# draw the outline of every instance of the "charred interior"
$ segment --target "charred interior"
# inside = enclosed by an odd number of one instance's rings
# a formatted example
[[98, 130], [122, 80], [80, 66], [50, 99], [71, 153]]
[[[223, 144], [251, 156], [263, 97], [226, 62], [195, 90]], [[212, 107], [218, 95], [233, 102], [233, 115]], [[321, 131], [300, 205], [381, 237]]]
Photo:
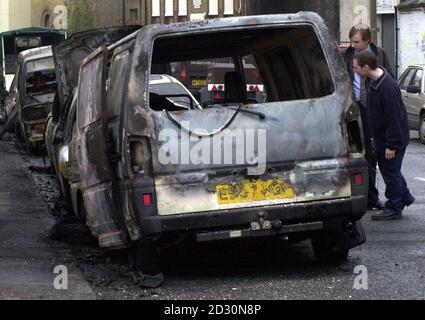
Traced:
[[[209, 85], [208, 89], [210, 95], [200, 94], [201, 102], [204, 107], [215, 104], [236, 103], [247, 104], [269, 102], [288, 101], [319, 98], [332, 94], [334, 90], [334, 84], [323, 49], [313, 27], [306, 25], [302, 26], [270, 29], [263, 29], [259, 28], [252, 30], [216, 32], [210, 35], [203, 33], [169, 37], [159, 37], [154, 41], [153, 58], [152, 64], [163, 64], [168, 63], [172, 65], [196, 61], [201, 64], [207, 65], [204, 75], [200, 74], [198, 79], [193, 79], [190, 84]], [[151, 98], [151, 108], [158, 110], [166, 109], [171, 112], [169, 105], [158, 105], [158, 100]], [[222, 72], [219, 83], [210, 80], [216, 69]], [[247, 96], [250, 91], [263, 92], [264, 99]], [[184, 83], [184, 70], [175, 77]]]
[[26, 85], [26, 94], [29, 96], [34, 96], [47, 94], [51, 93], [55, 93], [57, 89], [57, 85], [55, 71], [54, 66], [49, 67], [47, 64], [43, 69], [43, 63], [49, 63], [50, 60], [52, 65], [53, 63], [52, 59], [45, 59], [31, 63], [37, 64], [38, 68], [28, 68], [27, 64]]

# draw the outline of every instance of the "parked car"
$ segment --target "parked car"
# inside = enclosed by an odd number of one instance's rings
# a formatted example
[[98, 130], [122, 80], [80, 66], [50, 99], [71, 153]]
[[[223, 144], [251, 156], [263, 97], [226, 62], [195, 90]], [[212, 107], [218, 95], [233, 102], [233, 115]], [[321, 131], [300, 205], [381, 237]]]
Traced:
[[48, 46], [21, 52], [18, 57], [18, 64], [8, 101], [7, 102], [7, 113], [8, 121], [3, 130], [7, 130], [14, 125], [18, 140], [24, 143], [29, 150], [41, 150], [44, 144], [44, 135], [45, 123], [57, 90], [55, 70], [51, 48], [52, 47]]
[[12, 30], [0, 33], [0, 111], [4, 107], [2, 103], [7, 95], [7, 91], [10, 87], [15, 74], [18, 61], [18, 55], [22, 52], [31, 49], [55, 45], [66, 39], [67, 35], [66, 31], [62, 30], [46, 28], [24, 28], [22, 29]]
[[[79, 79], [72, 98], [68, 97], [72, 112], [67, 115], [67, 132], [58, 139], [69, 146], [62, 144], [58, 162], [71, 186], [76, 213], [85, 220], [103, 249], [133, 248], [136, 266], [147, 283], [159, 285], [162, 280], [158, 263], [159, 248], [164, 241], [189, 237], [197, 241], [231, 240], [236, 238], [281, 237], [297, 240], [310, 238], [317, 257], [324, 260], [341, 261], [347, 259], [349, 250], [366, 240], [360, 221], [367, 209], [367, 169], [359, 110], [352, 100], [350, 79], [339, 51], [323, 20], [317, 14], [304, 12], [293, 15], [254, 16], [165, 25], [149, 25], [109, 46], [102, 46], [86, 57], [80, 68]], [[155, 91], [152, 84], [153, 75], [170, 64], [224, 58], [232, 60], [235, 67], [224, 76], [226, 91], [225, 99], [221, 103], [189, 108], [174, 99], [177, 94]], [[248, 99], [242, 57], [253, 56], [264, 85], [267, 102], [258, 102]], [[62, 116], [63, 107], [52, 111]], [[72, 87], [59, 84], [60, 90]]]
[[411, 130], [418, 130], [420, 141], [425, 145], [425, 81], [424, 79], [425, 75], [424, 68], [425, 70], [425, 65], [414, 65], [408, 67], [408, 68], [399, 79], [399, 83], [402, 93], [402, 99], [407, 109], [409, 124]]
[[83, 200], [77, 200], [77, 193], [72, 193], [69, 187], [68, 176], [65, 174], [66, 168], [59, 166], [59, 160], [64, 154], [62, 150], [64, 145], [67, 147], [72, 138], [72, 133], [75, 116], [75, 110], [71, 107], [75, 97], [74, 93], [78, 83], [79, 71], [81, 65], [83, 61], [87, 56], [98, 48], [104, 45], [108, 46], [118, 41], [139, 29], [140, 26], [122, 27], [94, 29], [74, 34], [59, 45], [53, 47], [56, 74], [58, 79], [58, 90], [53, 110], [47, 120], [45, 133], [46, 141], [46, 148], [51, 164], [55, 170], [59, 181], [63, 198], [69, 202], [71, 208], [73, 203], [79, 203], [80, 206]]

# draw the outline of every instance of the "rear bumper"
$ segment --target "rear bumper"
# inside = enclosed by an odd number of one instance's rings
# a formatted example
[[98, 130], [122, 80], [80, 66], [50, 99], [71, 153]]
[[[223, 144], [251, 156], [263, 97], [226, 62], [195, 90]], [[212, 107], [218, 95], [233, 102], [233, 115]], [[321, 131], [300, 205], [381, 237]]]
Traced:
[[237, 209], [191, 214], [187, 214], [168, 216], [161, 216], [145, 217], [140, 219], [139, 223], [142, 233], [146, 237], [153, 237], [168, 233], [175, 233], [198, 234], [206, 231], [229, 230], [236, 227], [243, 229], [250, 228], [253, 222], [257, 222], [261, 219], [274, 222], [279, 221], [285, 226], [292, 226], [286, 229], [286, 233], [290, 233], [308, 231], [312, 231], [311, 223], [323, 223], [321, 229], [315, 224], [314, 230], [335, 228], [335, 221], [345, 220], [354, 222], [362, 218], [367, 210], [367, 196], [354, 196], [349, 198], [303, 203], [297, 203], [266, 207]]

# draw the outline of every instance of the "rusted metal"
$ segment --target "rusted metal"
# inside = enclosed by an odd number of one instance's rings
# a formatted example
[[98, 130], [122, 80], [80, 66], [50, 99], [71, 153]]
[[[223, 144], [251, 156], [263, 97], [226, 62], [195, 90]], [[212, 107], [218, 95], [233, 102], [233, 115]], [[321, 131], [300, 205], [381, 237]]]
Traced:
[[[323, 232], [332, 228], [342, 228], [347, 223], [355, 224], [365, 213], [367, 201], [367, 166], [365, 162], [359, 111], [352, 100], [351, 82], [336, 44], [322, 19], [317, 14], [304, 12], [290, 15], [253, 16], [165, 25], [149, 25], [114, 44], [100, 47], [85, 58], [80, 68], [78, 85], [70, 109], [73, 113], [69, 146], [69, 169], [80, 171], [67, 174], [72, 177], [71, 190], [79, 189], [88, 224], [103, 248], [114, 249], [141, 243], [154, 243], [164, 235], [183, 234], [197, 235], [207, 232], [226, 232], [239, 225], [243, 230], [269, 224], [286, 232], [311, 231], [308, 227], [282, 228], [284, 224], [323, 223]], [[196, 60], [231, 55], [234, 59], [239, 58], [236, 69], [244, 68], [240, 58], [252, 50], [261, 69], [268, 95], [268, 102], [239, 102], [230, 106], [156, 111], [150, 108], [151, 73], [156, 67], [187, 59]], [[217, 145], [214, 139], [226, 130], [233, 132], [266, 132], [267, 138], [263, 172], [257, 159], [246, 159], [241, 163], [216, 163], [211, 153], [205, 163], [186, 162], [174, 152], [184, 145], [191, 150], [202, 141], [211, 146]], [[261, 188], [266, 194], [278, 193], [279, 197], [258, 197], [253, 200], [230, 202], [217, 191], [246, 188]], [[288, 71], [286, 80], [279, 84], [267, 61], [270, 52], [280, 52], [274, 56], [278, 62], [272, 69], [285, 64], [295, 68]], [[354, 240], [341, 241], [345, 250], [364, 242], [364, 236], [359, 236]], [[165, 147], [171, 147], [170, 162], [165, 164], [161, 159]], [[175, 143], [162, 138], [163, 132], [175, 132], [177, 139]], [[237, 133], [229, 144], [232, 154], [239, 146]], [[364, 179], [363, 183], [354, 183], [354, 175], [360, 173]], [[226, 151], [225, 145], [219, 145], [220, 160]], [[254, 154], [259, 156], [262, 146], [256, 144]], [[135, 150], [140, 153], [136, 158], [131, 153]]]
[[64, 105], [67, 99], [71, 94], [73, 89], [77, 86], [78, 82], [79, 70], [83, 59], [96, 49], [103, 45], [109, 45], [117, 41], [141, 28], [141, 26], [129, 26], [127, 27], [119, 27], [95, 29], [73, 34], [69, 39], [54, 47], [53, 48], [54, 55], [56, 66], [59, 91], [59, 95], [61, 100], [61, 104]]
[[[75, 213], [82, 218], [86, 219], [94, 235], [101, 236], [102, 245], [107, 248], [109, 241], [106, 232], [112, 237], [116, 237], [116, 230], [110, 228], [101, 235], [99, 229], [101, 224], [105, 227], [107, 218], [107, 211], [103, 210], [105, 219], [100, 222], [98, 217], [90, 215], [93, 211], [90, 206], [91, 201], [84, 201], [83, 192], [77, 158], [78, 154], [78, 144], [74, 130], [74, 121], [76, 110], [76, 94], [75, 89], [78, 84], [79, 72], [85, 58], [99, 47], [113, 44], [139, 29], [140, 26], [107, 28], [91, 30], [75, 34], [53, 49], [57, 75], [59, 100], [55, 110], [57, 114], [50, 118], [47, 124], [46, 137], [48, 154], [55, 169], [60, 183], [62, 194], [66, 200], [70, 202]], [[113, 244], [114, 248], [125, 245], [123, 240], [120, 245]], [[66, 157], [59, 157], [65, 148]], [[90, 83], [86, 89], [92, 88]]]
[[[15, 75], [16, 81], [16, 97], [14, 108], [17, 113], [17, 131], [21, 140], [26, 144], [29, 149], [41, 149], [44, 144], [44, 132], [47, 116], [51, 109], [55, 94], [55, 89], [56, 81], [53, 76], [49, 79], [51, 83], [47, 82], [43, 74], [45, 72], [54, 72], [54, 67], [52, 51], [50, 46], [22, 51], [18, 57], [18, 67]], [[31, 86], [28, 82], [30, 75], [33, 77]]]

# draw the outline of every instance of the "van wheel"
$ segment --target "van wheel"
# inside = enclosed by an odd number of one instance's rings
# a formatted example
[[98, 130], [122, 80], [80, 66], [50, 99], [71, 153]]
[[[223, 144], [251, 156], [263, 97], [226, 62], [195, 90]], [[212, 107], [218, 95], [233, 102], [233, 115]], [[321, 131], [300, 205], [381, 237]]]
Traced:
[[161, 286], [164, 280], [163, 274], [160, 271], [160, 252], [157, 244], [152, 240], [145, 240], [139, 242], [130, 250], [129, 255], [129, 259], [132, 266], [135, 272], [135, 280], [141, 287], [146, 288], [157, 288]]
[[421, 142], [421, 143], [425, 144], [425, 113], [421, 115], [419, 126], [419, 138]]
[[332, 235], [325, 234], [321, 233], [312, 237], [311, 240], [313, 248], [316, 258], [320, 261], [330, 263], [337, 263], [337, 264], [345, 262], [348, 259], [349, 249], [341, 248], [338, 244], [339, 238]]

